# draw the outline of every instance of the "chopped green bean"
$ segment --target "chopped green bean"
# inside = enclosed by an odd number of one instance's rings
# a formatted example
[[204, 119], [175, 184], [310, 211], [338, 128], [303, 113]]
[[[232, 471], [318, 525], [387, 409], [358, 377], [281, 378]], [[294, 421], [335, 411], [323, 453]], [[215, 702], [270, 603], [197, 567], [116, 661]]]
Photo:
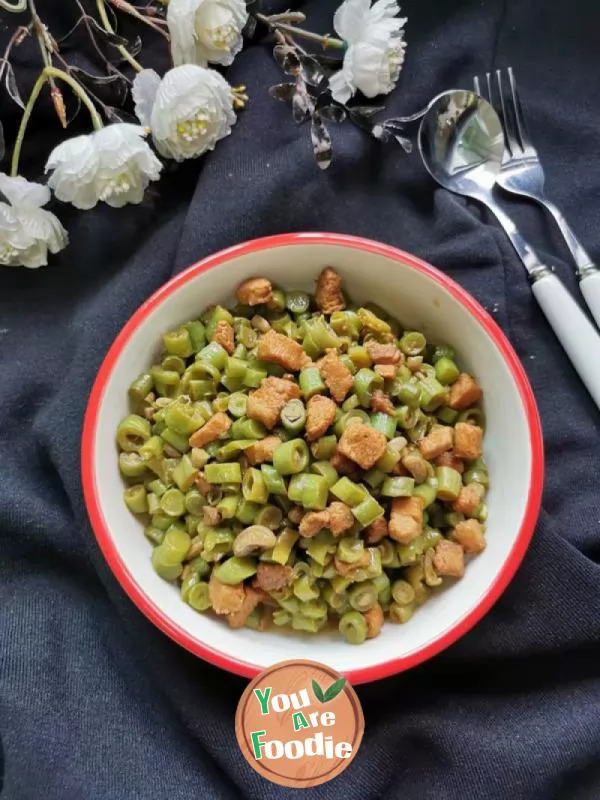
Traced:
[[325, 385], [321, 377], [318, 367], [312, 366], [301, 370], [298, 381], [301, 392], [306, 400], [317, 394], [324, 392], [326, 389]]
[[121, 450], [127, 453], [138, 452], [140, 447], [150, 438], [151, 433], [149, 421], [135, 414], [130, 414], [120, 422], [117, 431], [117, 441]]
[[207, 481], [212, 484], [238, 484], [242, 483], [241, 467], [239, 463], [208, 463], [203, 470]]
[[240, 583], [255, 574], [257, 568], [255, 559], [234, 556], [219, 564], [213, 569], [213, 573], [220, 582], [231, 585]]
[[165, 349], [169, 354], [185, 358], [191, 356], [194, 352], [189, 331], [185, 328], [182, 328], [163, 334], [163, 341]]
[[309, 450], [303, 439], [293, 439], [279, 445], [274, 451], [273, 460], [273, 464], [275, 468], [280, 475], [290, 475], [300, 473], [307, 467], [309, 460]]
[[386, 478], [383, 483], [381, 490], [381, 495], [388, 497], [408, 497], [414, 494], [415, 482], [413, 478], [398, 476], [399, 477]]
[[437, 490], [436, 494], [439, 499], [446, 501], [452, 501], [456, 500], [462, 486], [462, 479], [460, 473], [449, 466], [436, 467]]
[[329, 460], [334, 454], [337, 447], [337, 439], [334, 434], [324, 436], [312, 443], [310, 447], [313, 457], [318, 460]]
[[142, 485], [136, 485], [127, 488], [124, 493], [124, 500], [127, 506], [132, 513], [137, 514], [147, 513], [148, 509], [147, 495], [145, 487]]
[[341, 616], [339, 623], [339, 631], [349, 644], [360, 644], [365, 641], [367, 634], [367, 624], [362, 614], [357, 611], [352, 610], [345, 613]]
[[267, 434], [265, 427], [259, 422], [255, 420], [242, 417], [233, 422], [230, 431], [232, 438], [240, 440], [247, 439], [263, 439]]
[[301, 400], [297, 399], [292, 399], [286, 403], [281, 412], [280, 416], [282, 424], [286, 430], [293, 434], [300, 434], [304, 428], [306, 421], [306, 410]]

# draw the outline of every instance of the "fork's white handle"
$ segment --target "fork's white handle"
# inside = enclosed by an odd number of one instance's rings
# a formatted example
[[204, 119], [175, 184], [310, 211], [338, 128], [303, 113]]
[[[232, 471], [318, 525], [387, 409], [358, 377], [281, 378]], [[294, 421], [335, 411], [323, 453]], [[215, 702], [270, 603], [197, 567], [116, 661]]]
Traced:
[[546, 273], [532, 283], [532, 291], [556, 335], [597, 406], [600, 408], [600, 335], [588, 319], [559, 279], [553, 273]]
[[580, 279], [580, 288], [587, 305], [591, 312], [598, 326], [600, 327], [600, 271], [595, 270]]

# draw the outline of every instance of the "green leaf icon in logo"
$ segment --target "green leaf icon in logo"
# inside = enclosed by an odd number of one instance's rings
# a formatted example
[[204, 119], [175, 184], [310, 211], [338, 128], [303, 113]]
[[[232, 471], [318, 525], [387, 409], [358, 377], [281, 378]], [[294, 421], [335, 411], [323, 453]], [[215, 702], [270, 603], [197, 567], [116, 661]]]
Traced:
[[326, 703], [336, 698], [342, 690], [346, 682], [346, 678], [342, 677], [329, 686], [324, 693], [316, 680], [312, 679], [312, 688], [316, 698], [322, 703]]
[[346, 677], [342, 677], [337, 680], [325, 691], [324, 696], [323, 702], [325, 703], [330, 701], [337, 697], [342, 690], [346, 682]]
[[325, 703], [324, 694], [320, 686], [317, 681], [313, 679], [312, 682], [312, 688], [316, 698], [322, 703]]

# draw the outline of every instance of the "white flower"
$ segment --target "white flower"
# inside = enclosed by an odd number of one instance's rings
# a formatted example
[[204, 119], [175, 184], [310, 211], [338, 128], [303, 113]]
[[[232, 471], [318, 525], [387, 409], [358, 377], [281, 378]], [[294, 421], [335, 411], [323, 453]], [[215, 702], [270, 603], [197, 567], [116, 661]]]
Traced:
[[334, 74], [330, 80], [330, 87], [335, 100], [344, 104], [359, 90], [368, 98], [391, 92], [397, 82], [404, 59], [406, 45], [403, 39], [404, 33], [403, 28], [407, 20], [397, 16], [400, 10], [397, 0], [378, 0], [371, 7], [371, 0], [346, 0], [335, 12], [334, 25], [337, 33], [348, 45], [341, 70]]
[[167, 21], [170, 33], [173, 62], [175, 66], [191, 63], [206, 66], [209, 62], [226, 66], [232, 63], [236, 54], [241, 50], [243, 42], [241, 33], [246, 23], [248, 16], [245, 0], [170, 0], [167, 12]]
[[150, 126], [156, 148], [164, 156], [180, 161], [196, 157], [209, 150], [213, 149], [218, 141], [229, 134], [236, 118], [233, 108], [231, 87], [217, 71], [191, 64], [172, 68], [162, 79], [152, 70], [144, 70], [136, 76], [133, 87], [133, 95], [136, 105], [136, 112], [142, 124]]
[[46, 165], [46, 172], [53, 172], [48, 182], [59, 200], [72, 203], [76, 207], [83, 210], [92, 209], [100, 200], [117, 209], [129, 203], [139, 204], [150, 181], [158, 180], [162, 165], [144, 138], [147, 132], [140, 126], [124, 123], [115, 123], [88, 134], [66, 140], [52, 151]]
[[0, 202], [0, 265], [36, 268], [47, 264], [48, 251], [54, 254], [65, 248], [68, 243], [68, 235], [56, 216], [42, 207], [50, 201], [51, 193], [47, 186], [27, 181], [21, 177], [10, 177], [0, 172], [0, 191], [9, 203]]

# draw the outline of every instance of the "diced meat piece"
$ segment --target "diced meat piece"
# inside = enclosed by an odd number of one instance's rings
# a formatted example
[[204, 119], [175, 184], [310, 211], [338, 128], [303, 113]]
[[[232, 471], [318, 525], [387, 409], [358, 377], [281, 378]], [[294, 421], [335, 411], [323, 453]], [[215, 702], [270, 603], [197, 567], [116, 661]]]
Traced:
[[364, 535], [365, 543], [369, 545], [375, 545], [377, 544], [388, 535], [388, 521], [382, 516], [377, 519], [366, 528]]
[[261, 600], [261, 594], [251, 587], [242, 585], [244, 589], [244, 596], [242, 604], [239, 610], [227, 616], [228, 622], [231, 628], [238, 629], [243, 627], [248, 617], [254, 610]]
[[444, 426], [434, 427], [428, 436], [418, 442], [419, 449], [423, 457], [428, 460], [432, 460], [448, 450], [452, 449], [454, 440], [453, 431], [451, 427]]
[[465, 552], [470, 554], [479, 553], [485, 549], [486, 544], [483, 527], [480, 522], [474, 519], [470, 519], [459, 523], [455, 527], [452, 536], [453, 540], [463, 548]]
[[347, 505], [340, 501], [333, 501], [328, 508], [330, 518], [328, 528], [334, 536], [338, 536], [349, 530], [354, 524], [354, 518], [350, 509]]
[[389, 536], [400, 543], [407, 544], [417, 537], [422, 532], [423, 520], [423, 500], [419, 497], [409, 497], [405, 498], [393, 498], [389, 526]]
[[381, 390], [374, 390], [371, 402], [371, 407], [373, 411], [382, 412], [395, 417], [395, 408], [390, 398]]
[[209, 483], [206, 478], [202, 472], [200, 472], [195, 476], [194, 482], [199, 491], [204, 495], [206, 495], [210, 492], [212, 488], [212, 484]]
[[395, 343], [380, 343], [374, 340], [368, 340], [365, 345], [371, 359], [374, 364], [393, 365], [398, 365], [401, 361], [401, 352]]
[[370, 469], [386, 450], [387, 440], [383, 433], [363, 423], [359, 422], [346, 427], [339, 442], [338, 448], [341, 453], [357, 463], [364, 469]]
[[311, 362], [311, 360], [304, 351], [301, 345], [292, 339], [271, 329], [259, 339], [257, 351], [258, 359], [275, 363], [290, 371], [294, 372], [299, 370]]
[[351, 475], [358, 471], [358, 465], [339, 451], [337, 448], [336, 450], [329, 460], [329, 462], [340, 475]]
[[191, 435], [189, 439], [189, 443], [190, 447], [201, 448], [205, 445], [213, 441], [217, 440], [220, 436], [228, 431], [232, 423], [229, 417], [225, 413], [219, 412], [212, 417], [198, 430]]
[[322, 395], [315, 395], [309, 399], [307, 406], [306, 432], [308, 441], [311, 442], [321, 437], [333, 423], [335, 419], [337, 408], [336, 403], [331, 399]]
[[221, 319], [217, 324], [211, 340], [221, 345], [227, 352], [230, 356], [232, 354], [235, 346], [234, 339], [234, 331], [232, 326], [227, 322]]
[[325, 355], [318, 363], [320, 373], [334, 400], [338, 403], [342, 403], [353, 384], [353, 377], [351, 372], [340, 360], [336, 352], [332, 350]]
[[335, 570], [342, 576], [346, 576], [356, 570], [367, 567], [370, 562], [370, 557], [368, 551], [364, 549], [364, 552], [356, 562], [348, 563], [341, 560], [336, 556], [334, 559]]
[[454, 451], [452, 450], [443, 453], [434, 460], [435, 466], [447, 466], [451, 467], [462, 474], [464, 472], [465, 466], [463, 460], [457, 457]]
[[467, 460], [473, 460], [479, 457], [482, 451], [482, 442], [483, 430], [480, 426], [458, 422], [455, 427], [455, 444], [454, 449], [457, 456]]
[[299, 531], [301, 536], [309, 538], [315, 536], [321, 530], [328, 527], [330, 520], [329, 511], [327, 509], [317, 512], [307, 512], [303, 517], [299, 526]]
[[257, 583], [255, 578], [254, 578], [251, 585], [253, 591], [257, 594], [259, 598], [258, 602], [268, 606], [277, 606], [277, 601], [272, 598], [265, 590], [260, 588]]
[[288, 585], [293, 578], [294, 573], [291, 567], [277, 564], [271, 564], [259, 562], [255, 581], [257, 586], [267, 592], [279, 590]]
[[218, 580], [212, 572], [209, 582], [209, 596], [213, 610], [219, 615], [226, 614], [233, 614], [240, 610], [244, 601], [245, 595], [245, 588], [243, 583], [231, 585], [225, 584]]
[[463, 549], [459, 543], [446, 540], [442, 540], [435, 546], [435, 553], [433, 557], [433, 565], [435, 570], [438, 575], [460, 578], [464, 576], [464, 554]]
[[453, 505], [453, 509], [468, 516], [472, 516], [480, 504], [482, 496], [478, 485], [473, 483], [461, 488], [458, 498]]
[[262, 278], [252, 278], [242, 283], [238, 288], [236, 292], [236, 298], [241, 305], [252, 306], [268, 303], [272, 297], [272, 286], [269, 280]]
[[219, 511], [215, 508], [209, 505], [202, 507], [203, 521], [206, 525], [213, 526], [217, 526], [221, 521], [221, 515]]
[[459, 377], [450, 389], [448, 404], [452, 409], [459, 410], [465, 409], [479, 402], [483, 394], [482, 390], [478, 383], [468, 373], [461, 373]]
[[391, 364], [376, 364], [374, 367], [375, 372], [382, 376], [386, 380], [394, 380], [398, 373], [398, 366]]
[[391, 474], [395, 476], [407, 476], [411, 475], [408, 469], [404, 466], [402, 462], [398, 462], [391, 470]]
[[272, 461], [275, 449], [282, 443], [281, 439], [277, 436], [268, 436], [263, 439], [258, 441], [254, 444], [247, 448], [244, 452], [248, 460], [249, 464], [254, 465]]
[[408, 516], [399, 514], [391, 515], [389, 526], [389, 537], [403, 544], [408, 544], [420, 535], [421, 529], [415, 520]]
[[294, 382], [275, 377], [268, 377], [262, 381], [260, 388], [250, 394], [248, 398], [246, 413], [249, 418], [262, 422], [270, 430], [278, 421], [281, 410], [290, 399], [296, 399], [300, 397], [299, 387]]
[[335, 500], [327, 509], [317, 512], [307, 512], [303, 517], [300, 523], [299, 529], [301, 536], [309, 538], [316, 535], [321, 529], [329, 529], [333, 535], [338, 536], [350, 529], [354, 523], [354, 519], [350, 508], [343, 503]]
[[413, 477], [417, 483], [421, 483], [425, 481], [428, 476], [429, 472], [426, 460], [423, 457], [420, 452], [412, 451], [407, 453], [401, 460], [402, 465], [404, 466]]
[[423, 524], [423, 511], [424, 505], [421, 497], [416, 496], [414, 497], [406, 497], [394, 498], [392, 501], [392, 513], [397, 513], [408, 516], [415, 520], [421, 528]]
[[384, 615], [383, 610], [379, 604], [377, 603], [369, 610], [363, 613], [363, 615], [367, 623], [367, 639], [374, 638], [379, 634], [384, 623]]
[[316, 284], [315, 297], [316, 305], [323, 314], [330, 315], [336, 311], [342, 311], [345, 307], [345, 301], [341, 290], [342, 282], [341, 276], [331, 267], [325, 267], [320, 274]]

